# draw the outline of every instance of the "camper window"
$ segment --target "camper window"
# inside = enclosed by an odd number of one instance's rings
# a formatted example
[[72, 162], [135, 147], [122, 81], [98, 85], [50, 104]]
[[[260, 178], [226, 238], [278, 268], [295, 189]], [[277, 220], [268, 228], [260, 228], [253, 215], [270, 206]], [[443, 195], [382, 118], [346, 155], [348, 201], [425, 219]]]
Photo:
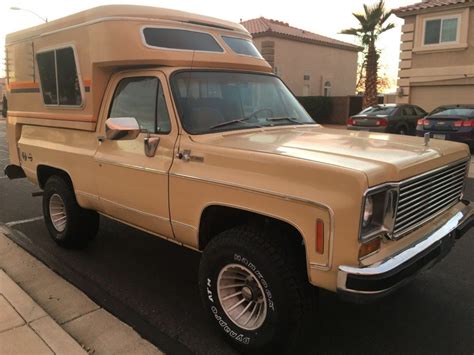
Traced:
[[82, 103], [82, 98], [73, 49], [70, 47], [44, 52], [37, 54], [37, 60], [44, 103], [46, 105], [75, 106], [80, 106]]
[[157, 28], [148, 28], [143, 28], [143, 33], [146, 44], [153, 47], [183, 50], [190, 50], [214, 52], [224, 52], [223, 48], [218, 43], [213, 36], [207, 33], [185, 30], [179, 29]]
[[251, 40], [245, 40], [247, 39], [225, 36], [221, 36], [225, 42], [232, 50], [238, 54], [251, 56], [258, 58], [263, 58], [259, 52]]

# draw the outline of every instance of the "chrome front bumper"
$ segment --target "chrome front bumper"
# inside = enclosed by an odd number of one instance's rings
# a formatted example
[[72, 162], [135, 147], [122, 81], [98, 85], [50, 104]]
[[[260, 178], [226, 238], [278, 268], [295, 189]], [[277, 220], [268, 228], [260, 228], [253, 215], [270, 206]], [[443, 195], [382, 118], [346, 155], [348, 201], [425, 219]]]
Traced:
[[370, 266], [364, 267], [338, 266], [337, 292], [342, 298], [350, 301], [361, 302], [370, 301], [390, 293], [402, 285], [420, 271], [434, 264], [443, 258], [450, 250], [454, 243], [455, 239], [459, 239], [472, 225], [474, 221], [474, 209], [467, 201], [463, 201], [464, 206], [449, 219], [431, 231], [423, 238], [412, 244], [398, 253]]

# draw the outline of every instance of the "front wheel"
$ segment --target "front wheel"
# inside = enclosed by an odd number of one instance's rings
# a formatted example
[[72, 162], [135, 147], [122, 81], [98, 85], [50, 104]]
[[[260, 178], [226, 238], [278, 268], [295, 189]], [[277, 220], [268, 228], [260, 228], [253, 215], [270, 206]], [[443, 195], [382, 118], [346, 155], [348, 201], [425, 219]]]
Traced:
[[57, 244], [63, 247], [70, 248], [84, 248], [90, 240], [96, 235], [99, 225], [99, 216], [97, 212], [81, 208], [78, 204], [71, 184], [65, 178], [58, 176], [52, 176], [47, 181], [44, 188], [43, 197], [43, 213], [46, 225], [50, 235]]
[[308, 283], [304, 261], [304, 253], [301, 254], [294, 243], [286, 243], [285, 236], [260, 232], [256, 229], [244, 226], [226, 231], [215, 237], [204, 250], [199, 271], [199, 283], [203, 303], [213, 322], [225, 337], [229, 341], [241, 351], [247, 353], [281, 351], [281, 346], [288, 346], [300, 333], [304, 318], [310, 314], [314, 304], [314, 290]]

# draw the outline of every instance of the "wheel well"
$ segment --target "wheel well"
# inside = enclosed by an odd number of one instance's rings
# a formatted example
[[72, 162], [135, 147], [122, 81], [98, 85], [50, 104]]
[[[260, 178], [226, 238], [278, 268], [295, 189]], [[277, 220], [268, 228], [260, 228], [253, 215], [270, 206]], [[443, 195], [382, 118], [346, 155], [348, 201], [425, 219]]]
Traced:
[[237, 226], [246, 224], [255, 226], [264, 230], [268, 230], [276, 228], [281, 234], [285, 236], [303, 253], [305, 262], [306, 258], [304, 240], [300, 232], [293, 226], [286, 222], [265, 215], [230, 207], [218, 205], [213, 205], [205, 208], [201, 216], [199, 231], [199, 249], [203, 250], [212, 239], [222, 232]]
[[72, 181], [68, 173], [63, 170], [56, 168], [44, 165], [39, 165], [37, 168], [37, 175], [38, 183], [41, 189], [44, 189], [44, 186], [49, 178], [54, 175], [60, 176], [65, 179], [65, 181], [72, 185]]

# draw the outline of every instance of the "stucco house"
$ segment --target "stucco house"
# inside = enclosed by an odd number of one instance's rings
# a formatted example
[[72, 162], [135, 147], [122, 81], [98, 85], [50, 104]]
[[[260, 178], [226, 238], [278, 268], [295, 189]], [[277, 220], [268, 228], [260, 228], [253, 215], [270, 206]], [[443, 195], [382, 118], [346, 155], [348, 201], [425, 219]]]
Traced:
[[442, 104], [459, 104], [474, 103], [474, 0], [427, 0], [408, 6], [399, 8], [393, 11], [397, 16], [405, 20], [402, 30], [397, 102], [417, 104], [426, 110], [430, 110]]
[[275, 74], [279, 75], [297, 96], [339, 96], [354, 95], [355, 91], [357, 72], [357, 60], [360, 47], [344, 42], [323, 36], [291, 26], [287, 23], [262, 17], [241, 22], [244, 27], [252, 34], [255, 45], [274, 69]]

